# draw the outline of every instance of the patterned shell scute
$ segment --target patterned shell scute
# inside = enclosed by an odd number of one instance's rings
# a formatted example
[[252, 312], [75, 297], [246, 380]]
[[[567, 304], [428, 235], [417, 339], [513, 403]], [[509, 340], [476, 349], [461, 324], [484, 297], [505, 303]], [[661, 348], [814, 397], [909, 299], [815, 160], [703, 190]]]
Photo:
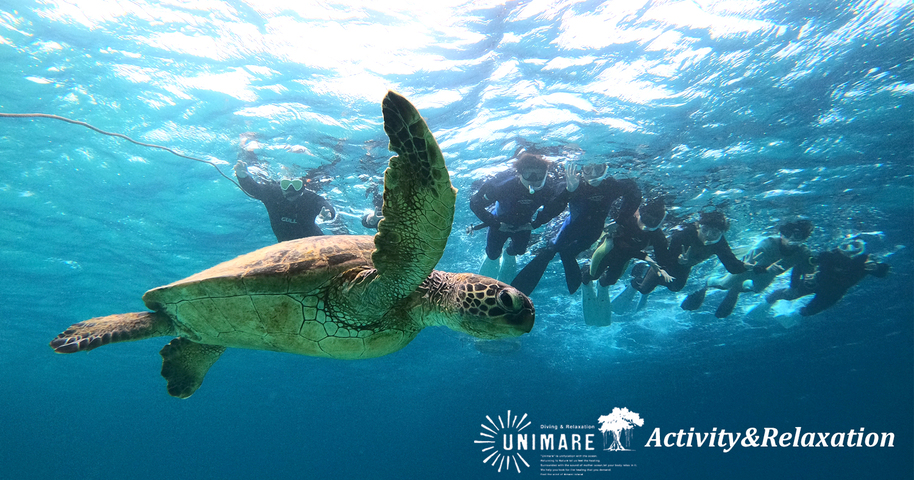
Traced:
[[173, 319], [180, 334], [199, 343], [246, 348], [263, 349], [334, 358], [366, 358], [385, 354], [400, 348], [418, 332], [408, 326], [381, 325], [376, 318], [358, 318], [358, 312], [346, 314], [328, 294], [328, 284], [350, 270], [371, 268], [371, 253], [375, 247], [372, 237], [338, 236], [334, 237], [314, 237], [277, 244], [237, 258], [172, 284], [151, 290], [143, 298], [149, 308], [166, 313]]
[[163, 305], [203, 298], [217, 299], [251, 295], [278, 295], [290, 293], [307, 293], [319, 287], [340, 273], [355, 267], [372, 265], [370, 257], [375, 247], [371, 236], [326, 236], [312, 237], [284, 242], [261, 249], [220, 264], [174, 283], [153, 289], [146, 293], [143, 298], [148, 307], [155, 310]]

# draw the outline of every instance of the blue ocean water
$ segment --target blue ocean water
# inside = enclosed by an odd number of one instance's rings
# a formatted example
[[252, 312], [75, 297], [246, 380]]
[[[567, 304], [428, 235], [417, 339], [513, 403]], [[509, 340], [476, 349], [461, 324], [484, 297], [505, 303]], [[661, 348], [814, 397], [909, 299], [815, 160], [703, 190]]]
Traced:
[[[865, 234], [872, 252], [893, 266], [887, 279], [866, 278], [833, 308], [785, 329], [774, 315], [752, 322], [743, 314], [761, 299], [745, 293], [728, 319], [714, 318], [719, 293], [711, 293], [704, 308], [692, 314], [677, 308], [684, 295], [722, 267], [710, 261], [697, 268], [683, 293], [656, 291], [644, 312], [617, 316], [609, 328], [584, 326], [580, 294], [568, 296], [559, 265], [553, 264], [533, 296], [538, 315], [532, 332], [513, 341], [479, 342], [446, 329], [428, 328], [409, 347], [380, 359], [346, 362], [248, 350], [228, 351], [212, 369], [200, 390], [187, 401], [170, 398], [159, 375], [163, 338], [113, 345], [84, 354], [56, 356], [46, 344], [69, 324], [95, 316], [142, 310], [141, 293], [275, 241], [263, 208], [208, 166], [52, 119], [0, 119], [0, 292], [0, 405], [0, 479], [47, 478], [64, 474], [88, 478], [496, 478], [545, 476], [544, 455], [593, 455], [611, 471], [581, 473], [590, 478], [912, 478], [914, 470], [914, 286], [911, 251], [914, 234], [914, 9], [906, 1], [646, 1], [238, 2], [0, 1], [0, 112], [57, 114], [216, 163], [230, 176], [242, 132], [256, 132], [271, 173], [311, 174], [313, 187], [337, 206], [348, 232], [365, 235], [358, 218], [369, 209], [368, 185], [379, 182], [389, 154], [381, 125], [380, 99], [389, 88], [405, 94], [422, 111], [441, 146], [459, 192], [455, 226], [439, 270], [476, 272], [483, 258], [484, 234], [463, 234], [476, 220], [467, 205], [475, 181], [502, 169], [519, 145], [541, 148], [555, 161], [608, 162], [617, 178], [635, 178], [646, 193], [670, 198], [673, 220], [688, 220], [704, 207], [717, 206], [732, 219], [728, 242], [741, 249], [774, 232], [780, 219], [804, 214], [817, 224], [809, 245], [823, 251], [848, 235]], [[591, 425], [618, 406], [638, 413], [645, 423], [631, 431], [630, 452], [605, 452], [598, 432], [595, 451], [525, 451], [521, 473], [482, 463], [481, 425], [524, 414], [536, 434], [549, 425]], [[652, 432], [744, 432], [753, 428], [795, 432], [893, 432], [894, 447], [648, 447]]]

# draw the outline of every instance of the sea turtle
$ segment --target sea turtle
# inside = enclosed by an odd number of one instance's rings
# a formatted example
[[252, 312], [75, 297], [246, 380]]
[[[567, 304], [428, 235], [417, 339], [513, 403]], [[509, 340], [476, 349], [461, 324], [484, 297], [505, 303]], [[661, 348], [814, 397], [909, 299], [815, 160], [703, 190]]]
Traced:
[[186, 399], [200, 386], [207, 371], [227, 348], [247, 348], [343, 359], [358, 359], [382, 356], [404, 348], [425, 326], [443, 326], [484, 339], [518, 336], [531, 330], [534, 320], [534, 306], [525, 294], [497, 280], [473, 274], [433, 270], [442, 255], [452, 226], [456, 195], [438, 145], [418, 111], [404, 98], [391, 90], [382, 101], [384, 129], [390, 139], [389, 149], [398, 155], [390, 158], [384, 181], [383, 219], [375, 236], [325, 236], [286, 241], [241, 256], [171, 284], [149, 290], [142, 299], [151, 311], [98, 317], [72, 325], [49, 343], [58, 354], [87, 351], [109, 343], [145, 339], [158, 336], [177, 336], [160, 351], [163, 360], [162, 371], [170, 395]]

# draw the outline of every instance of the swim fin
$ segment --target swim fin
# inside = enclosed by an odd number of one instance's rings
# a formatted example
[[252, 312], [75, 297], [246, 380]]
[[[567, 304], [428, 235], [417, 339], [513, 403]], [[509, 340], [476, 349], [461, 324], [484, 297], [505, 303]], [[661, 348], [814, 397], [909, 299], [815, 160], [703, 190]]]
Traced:
[[505, 253], [502, 256], [500, 268], [497, 279], [502, 282], [506, 283], [514, 279], [517, 273], [516, 262], [516, 257]]
[[743, 321], [746, 323], [753, 324], [762, 322], [766, 317], [771, 308], [771, 304], [763, 299], [761, 302], [749, 310], [746, 314]]
[[612, 309], [618, 313], [624, 313], [630, 310], [633, 298], [637, 290], [630, 285], [626, 285], [624, 290], [612, 300]]
[[574, 294], [582, 283], [582, 275], [581, 268], [578, 264], [575, 256], [562, 252], [560, 256], [564, 270], [566, 283], [569, 293]]
[[535, 256], [516, 276], [510, 283], [511, 285], [527, 295], [531, 294], [538, 284], [550, 262], [555, 255], [556, 250], [548, 249]]
[[707, 287], [703, 287], [703, 288], [699, 290], [688, 295], [685, 300], [681, 303], [681, 308], [685, 310], [692, 311], [696, 310], [701, 307], [705, 297], [707, 291]]
[[716, 310], [715, 315], [718, 318], [725, 318], [731, 314], [737, 302], [740, 292], [741, 285], [739, 285], [728, 290], [725, 297]]
[[648, 299], [650, 295], [650, 293], [645, 293], [647, 294], [642, 294], [635, 311], [636, 313], [641, 311], [646, 305]]
[[585, 324], [589, 326], [601, 327], [611, 325], [612, 321], [612, 304], [609, 298], [608, 288], [591, 283], [584, 286], [582, 302]]
[[479, 271], [479, 275], [480, 275], [492, 278], [497, 278], [500, 268], [500, 258], [494, 259], [490, 259], [487, 255]]

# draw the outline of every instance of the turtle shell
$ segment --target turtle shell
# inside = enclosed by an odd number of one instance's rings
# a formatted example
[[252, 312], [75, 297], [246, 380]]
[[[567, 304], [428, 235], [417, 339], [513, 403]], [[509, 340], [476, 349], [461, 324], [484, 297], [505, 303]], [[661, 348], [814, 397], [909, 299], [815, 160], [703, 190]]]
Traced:
[[328, 285], [342, 274], [353, 269], [357, 271], [374, 268], [370, 258], [375, 246], [372, 236], [324, 236], [306, 238], [279, 243], [241, 256], [171, 284], [148, 291], [142, 299], [150, 309], [166, 313], [173, 321], [180, 335], [199, 343], [231, 347], [261, 349], [337, 358], [362, 358], [382, 355], [401, 348], [418, 332], [386, 328], [374, 319], [356, 318], [350, 312], [340, 311], [332, 293], [328, 295]]

